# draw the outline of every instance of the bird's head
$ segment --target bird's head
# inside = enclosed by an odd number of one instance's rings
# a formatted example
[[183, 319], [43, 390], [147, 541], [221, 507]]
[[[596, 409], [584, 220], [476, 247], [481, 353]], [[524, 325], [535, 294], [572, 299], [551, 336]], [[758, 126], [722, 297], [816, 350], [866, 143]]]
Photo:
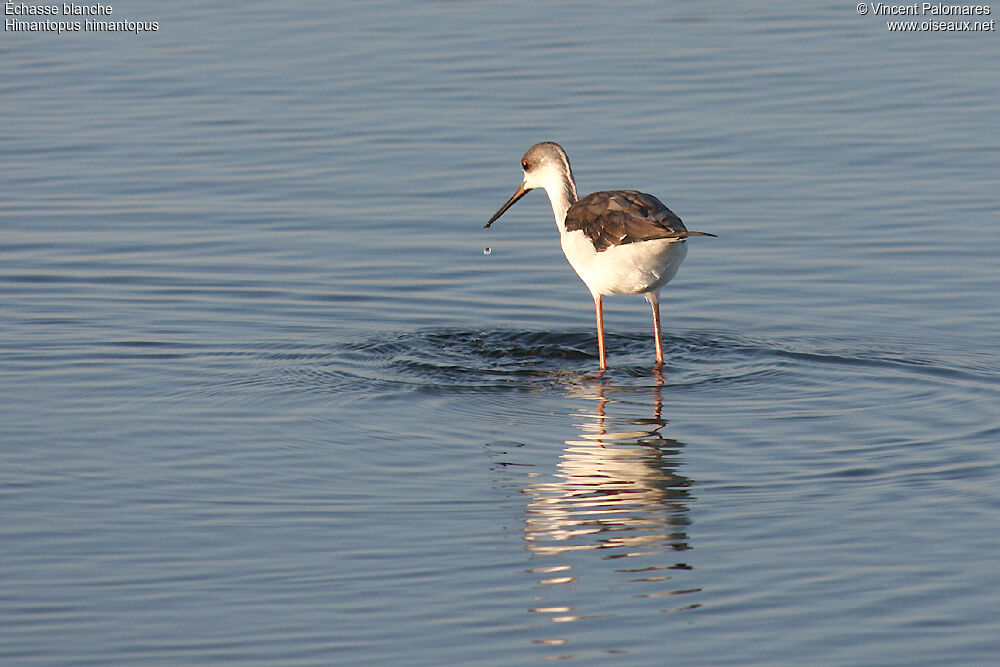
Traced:
[[541, 142], [529, 148], [522, 157], [520, 165], [523, 173], [522, 183], [514, 193], [486, 224], [487, 228], [529, 191], [541, 187], [551, 193], [563, 189], [570, 189], [575, 200], [575, 186], [568, 158], [562, 147], [553, 142]]

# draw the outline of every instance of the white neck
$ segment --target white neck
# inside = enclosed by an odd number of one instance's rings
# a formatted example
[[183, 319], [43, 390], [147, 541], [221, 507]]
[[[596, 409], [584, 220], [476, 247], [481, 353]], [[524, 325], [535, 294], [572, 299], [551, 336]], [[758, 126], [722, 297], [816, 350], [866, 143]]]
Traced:
[[567, 211], [578, 199], [576, 188], [571, 176], [560, 174], [558, 178], [549, 179], [543, 186], [550, 200], [556, 223], [559, 228], [560, 232], [564, 231], [564, 224]]

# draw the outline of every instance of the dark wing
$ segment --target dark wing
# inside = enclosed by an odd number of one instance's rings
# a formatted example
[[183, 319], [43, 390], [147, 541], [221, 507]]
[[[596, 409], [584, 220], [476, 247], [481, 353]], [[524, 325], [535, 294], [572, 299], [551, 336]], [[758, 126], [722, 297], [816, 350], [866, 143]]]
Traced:
[[567, 231], [582, 230], [591, 241], [598, 252], [613, 246], [647, 240], [672, 238], [683, 239], [690, 235], [704, 235], [697, 232], [688, 232], [681, 219], [654, 196], [633, 190], [598, 191], [581, 199], [571, 206], [566, 215], [565, 224]]

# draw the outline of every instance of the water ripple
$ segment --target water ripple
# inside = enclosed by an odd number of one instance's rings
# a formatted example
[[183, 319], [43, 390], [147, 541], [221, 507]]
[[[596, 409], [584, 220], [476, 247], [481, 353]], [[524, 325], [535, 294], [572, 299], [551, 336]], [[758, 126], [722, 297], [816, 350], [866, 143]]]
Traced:
[[[637, 335], [610, 335], [608, 346], [615, 350], [611, 368], [605, 374], [597, 371], [593, 333], [578, 331], [563, 332], [439, 329], [370, 337], [332, 345], [280, 348], [258, 347], [253, 353], [259, 366], [254, 381], [319, 391], [336, 390], [341, 392], [422, 391], [491, 392], [567, 386], [584, 377], [603, 377], [633, 385], [646, 383], [653, 373], [648, 338]], [[926, 382], [959, 381], [966, 386], [995, 387], [994, 370], [985, 360], [923, 354], [910, 350], [868, 348], [848, 342], [834, 348], [827, 342], [779, 341], [745, 338], [713, 332], [695, 332], [664, 338], [665, 375], [670, 386], [738, 385], [779, 384], [785, 392], [833, 386], [839, 377], [861, 373], [878, 374], [882, 383], [891, 384], [895, 376], [922, 376]]]

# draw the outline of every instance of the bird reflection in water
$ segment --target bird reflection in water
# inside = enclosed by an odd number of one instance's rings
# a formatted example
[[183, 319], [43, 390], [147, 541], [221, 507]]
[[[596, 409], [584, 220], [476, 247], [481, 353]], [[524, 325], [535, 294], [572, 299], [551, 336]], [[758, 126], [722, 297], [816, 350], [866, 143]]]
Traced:
[[[594, 562], [584, 554], [597, 553], [612, 566], [610, 576], [624, 578], [633, 585], [625, 588], [626, 599], [643, 599], [658, 611], [680, 611], [700, 606], [685, 596], [682, 603], [664, 605], [664, 598], [700, 591], [677, 581], [683, 571], [692, 570], [681, 555], [690, 548], [688, 533], [691, 480], [678, 473], [683, 444], [659, 433], [668, 422], [662, 416], [662, 376], [657, 371], [653, 387], [612, 387], [602, 378], [595, 383], [574, 385], [570, 394], [592, 400], [596, 409], [579, 414], [585, 418], [579, 438], [567, 442], [552, 480], [527, 485], [523, 492], [531, 497], [526, 510], [525, 535], [528, 550], [544, 562], [530, 570], [539, 578], [540, 592], [531, 611], [547, 615], [551, 622], [571, 622], [586, 617], [587, 595], [571, 589], [607, 584], [606, 576], [595, 582], [580, 581], [584, 574], [593, 575]], [[561, 643], [566, 640], [547, 637], [537, 643]], [[648, 416], [650, 395], [652, 399], [652, 418]]]

